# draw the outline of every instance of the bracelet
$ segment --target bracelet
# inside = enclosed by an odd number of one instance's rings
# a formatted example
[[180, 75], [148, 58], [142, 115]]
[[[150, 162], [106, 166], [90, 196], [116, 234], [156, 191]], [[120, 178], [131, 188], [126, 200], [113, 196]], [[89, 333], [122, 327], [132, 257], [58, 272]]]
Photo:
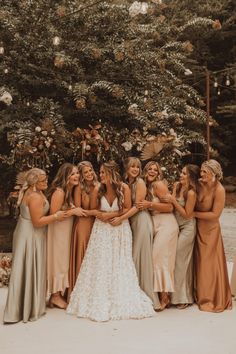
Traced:
[[54, 213], [53, 215], [55, 220], [59, 219], [58, 218], [58, 217], [57, 213]]

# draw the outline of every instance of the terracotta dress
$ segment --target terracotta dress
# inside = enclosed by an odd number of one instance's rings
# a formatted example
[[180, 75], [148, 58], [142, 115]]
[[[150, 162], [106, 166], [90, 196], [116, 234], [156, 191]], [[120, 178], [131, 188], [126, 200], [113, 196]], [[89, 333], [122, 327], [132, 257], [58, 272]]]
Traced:
[[70, 255], [71, 239], [73, 223], [73, 215], [72, 217], [67, 218], [60, 222], [56, 221], [48, 225], [47, 242], [47, 290], [48, 294], [52, 294], [58, 292], [64, 294], [66, 289], [69, 287], [69, 265]]
[[[179, 233], [177, 245], [176, 257], [174, 274], [174, 278], [175, 290], [171, 296], [171, 304], [190, 304], [194, 302], [193, 293], [193, 252], [194, 242], [196, 234], [196, 218], [186, 219], [181, 216], [179, 212], [175, 211], [175, 216], [179, 226]], [[183, 207], [185, 206], [185, 202], [184, 198], [178, 198], [177, 200], [179, 204]]]
[[[197, 233], [194, 251], [194, 265], [195, 287], [195, 296], [199, 309], [203, 311], [216, 312], [221, 312], [227, 309], [232, 309], [232, 304], [231, 295], [227, 271], [226, 261], [220, 226], [219, 219], [209, 220], [197, 219]], [[206, 212], [211, 211], [213, 206], [214, 196], [211, 195], [205, 198], [201, 202], [197, 201], [196, 210], [199, 211]]]
[[[173, 213], [161, 213], [156, 211], [152, 211], [152, 216], [154, 227], [153, 257], [154, 271], [154, 292], [174, 292], [174, 275], [176, 252], [179, 229], [176, 219]], [[158, 197], [153, 200], [159, 201]]]
[[[75, 285], [80, 269], [87, 247], [93, 225], [94, 221], [94, 217], [77, 217], [73, 227], [71, 244], [70, 257], [69, 279], [68, 300], [69, 300], [70, 295]], [[88, 194], [82, 191], [81, 202], [81, 207], [86, 210], [89, 210], [90, 199]]]
[[[140, 211], [130, 218], [130, 223], [132, 231], [133, 244], [132, 248], [133, 258], [141, 289], [153, 300], [154, 309], [160, 309], [160, 304], [158, 294], [154, 292], [154, 274], [152, 257], [153, 239], [153, 225], [151, 216], [147, 210]], [[131, 189], [132, 195], [132, 202], [135, 203], [136, 188], [136, 184], [134, 184]]]
[[[21, 204], [20, 209], [20, 214], [16, 228], [14, 232], [13, 245], [13, 259], [11, 275], [3, 321], [6, 323], [14, 323], [22, 320], [24, 322], [37, 320], [40, 317], [45, 314], [46, 310], [46, 236], [47, 228], [46, 226], [37, 228], [33, 226], [28, 206]], [[44, 208], [44, 215], [46, 215], [49, 209], [49, 204], [46, 200]]]

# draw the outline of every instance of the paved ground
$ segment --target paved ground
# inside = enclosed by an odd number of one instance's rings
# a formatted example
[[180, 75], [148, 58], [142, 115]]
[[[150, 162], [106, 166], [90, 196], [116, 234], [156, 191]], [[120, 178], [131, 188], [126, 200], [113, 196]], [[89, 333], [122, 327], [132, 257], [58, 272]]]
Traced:
[[[0, 325], [0, 354], [7, 354], [53, 354], [68, 354], [72, 353], [91, 354], [196, 354], [236, 354], [236, 301], [232, 311], [228, 311], [218, 314], [200, 312], [195, 305], [185, 310], [179, 310], [172, 308], [156, 314], [153, 318], [142, 320], [135, 320], [100, 323], [96, 323], [88, 320], [80, 319], [66, 315], [64, 311], [57, 309], [48, 309], [46, 316], [36, 322], [24, 324], [20, 323], [6, 326]], [[225, 246], [228, 260], [232, 259], [233, 255], [236, 251], [236, 209], [225, 209], [221, 220]], [[7, 290], [3, 287], [0, 291], [0, 319], [2, 319]], [[231, 269], [231, 264], [229, 264], [229, 272]]]

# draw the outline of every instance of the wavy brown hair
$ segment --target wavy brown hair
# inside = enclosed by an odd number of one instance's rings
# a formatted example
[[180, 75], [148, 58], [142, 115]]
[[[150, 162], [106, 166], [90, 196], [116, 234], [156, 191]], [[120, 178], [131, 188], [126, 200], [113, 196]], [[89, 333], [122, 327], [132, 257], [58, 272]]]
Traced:
[[[160, 165], [155, 161], [150, 161], [144, 166], [143, 173], [143, 178], [147, 187], [147, 200], [152, 200], [154, 197], [153, 191], [155, 183], [158, 181], [162, 181], [163, 179], [163, 177]], [[151, 182], [149, 182], [147, 178], [148, 174], [148, 169], [153, 165], [154, 165], [157, 167], [158, 173], [155, 179]]]
[[52, 182], [48, 192], [48, 196], [49, 200], [51, 199], [52, 195], [57, 188], [59, 188], [63, 190], [65, 194], [64, 200], [64, 204], [66, 207], [70, 207], [73, 202], [73, 200], [72, 195], [73, 191], [68, 189], [69, 178], [71, 177], [72, 173], [74, 167], [78, 168], [77, 167], [70, 163], [63, 163], [65, 164], [61, 165], [53, 181]]
[[[106, 173], [110, 178], [111, 183], [113, 190], [114, 190], [117, 197], [119, 210], [123, 210], [124, 200], [123, 183], [119, 172], [119, 168], [116, 162], [114, 161], [110, 161], [102, 164], [101, 167], [103, 167]], [[98, 194], [99, 202], [100, 203], [102, 196], [104, 196], [107, 190], [106, 189], [106, 185], [102, 183], [101, 183]]]
[[93, 180], [92, 185], [94, 186], [97, 184], [98, 180], [97, 181], [97, 176], [93, 168], [93, 165], [88, 161], [83, 161], [78, 164], [79, 178], [80, 185], [82, 193], [83, 191], [87, 194], [91, 193], [90, 192], [90, 189], [85, 180], [83, 176], [83, 170], [85, 167], [89, 167], [92, 169], [93, 175]]
[[[192, 164], [187, 164], [185, 167], [187, 171], [187, 176], [188, 174], [189, 181], [188, 185], [187, 190], [184, 191], [183, 195], [185, 200], [187, 199], [187, 195], [189, 190], [193, 190], [196, 193], [198, 189], [199, 183], [198, 181], [200, 177], [200, 170], [199, 166]], [[181, 182], [178, 182], [177, 186], [176, 187], [176, 194], [178, 197], [181, 189]]]

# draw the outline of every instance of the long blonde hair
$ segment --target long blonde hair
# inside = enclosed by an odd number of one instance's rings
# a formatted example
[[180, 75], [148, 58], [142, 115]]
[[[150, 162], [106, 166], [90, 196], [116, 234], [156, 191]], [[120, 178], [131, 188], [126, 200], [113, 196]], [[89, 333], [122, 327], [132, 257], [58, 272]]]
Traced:
[[83, 169], [86, 167], [90, 167], [92, 170], [93, 174], [93, 178], [92, 185], [94, 186], [97, 184], [98, 180], [97, 181], [97, 176], [93, 168], [93, 165], [88, 161], [83, 161], [78, 164], [79, 178], [79, 179], [81, 190], [82, 193], [83, 191], [87, 194], [91, 193], [90, 192], [90, 189], [85, 180], [83, 176]]
[[68, 190], [68, 186], [69, 178], [71, 177], [74, 166], [75, 167], [77, 167], [70, 163], [63, 163], [65, 164], [61, 165], [53, 181], [52, 182], [48, 192], [48, 196], [50, 200], [52, 196], [52, 195], [57, 188], [59, 188], [63, 190], [65, 194], [64, 201], [64, 205], [67, 207], [71, 207], [71, 206], [73, 202], [72, 195], [73, 191], [69, 189]]
[[137, 166], [139, 169], [139, 174], [136, 178], [133, 183], [135, 183], [137, 179], [141, 176], [142, 170], [142, 168], [141, 163], [139, 159], [135, 157], [128, 157], [124, 162], [124, 178], [128, 183], [128, 169], [129, 171], [130, 167]]
[[[153, 192], [154, 188], [154, 184], [158, 181], [160, 181], [164, 178], [163, 177], [160, 165], [155, 161], [150, 161], [144, 166], [143, 173], [143, 178], [147, 187], [147, 198], [148, 200], [152, 200], [154, 198], [154, 194]], [[151, 182], [149, 182], [147, 178], [148, 174], [148, 169], [153, 165], [154, 165], [157, 167], [158, 173], [155, 179]]]
[[[114, 190], [117, 197], [119, 210], [123, 210], [124, 200], [123, 183], [120, 175], [118, 166], [115, 161], [108, 161], [110, 162], [106, 162], [101, 165], [105, 170], [106, 174], [108, 174], [110, 177], [111, 184], [113, 189]], [[106, 185], [101, 183], [100, 188], [99, 186], [99, 191], [98, 196], [100, 202], [103, 195], [104, 196], [106, 192]]]

